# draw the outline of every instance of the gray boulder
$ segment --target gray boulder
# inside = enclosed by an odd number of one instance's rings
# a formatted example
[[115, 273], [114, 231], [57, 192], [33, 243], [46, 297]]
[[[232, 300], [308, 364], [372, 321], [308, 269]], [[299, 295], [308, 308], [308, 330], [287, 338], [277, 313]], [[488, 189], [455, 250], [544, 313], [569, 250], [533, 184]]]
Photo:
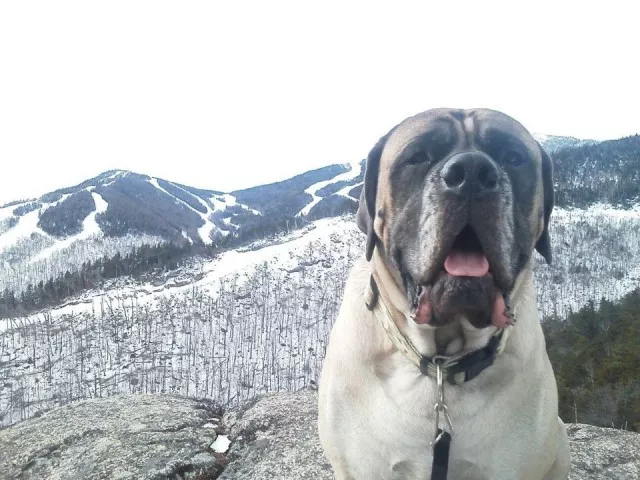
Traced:
[[[311, 390], [295, 393], [272, 394], [251, 401], [220, 416], [221, 412], [213, 402], [169, 395], [130, 395], [78, 402], [64, 406], [0, 431], [0, 479], [6, 479], [196, 479], [200, 480], [221, 479], [265, 480], [270, 479], [333, 479], [332, 472], [322, 452], [317, 435], [317, 394]], [[571, 480], [626, 480], [640, 478], [640, 435], [630, 432], [571, 423], [568, 427], [572, 452]], [[227, 434], [232, 443], [228, 450], [225, 442]]]
[[570, 475], [570, 480], [605, 480], [640, 479], [640, 435], [632, 432], [608, 428], [604, 428], [581, 424], [568, 424], [567, 428], [570, 440], [572, 459]]
[[317, 393], [309, 391], [302, 391], [297, 393], [284, 393], [266, 396], [247, 404], [240, 409], [228, 412], [224, 417], [224, 423], [230, 430], [230, 435], [234, 443], [228, 454], [229, 465], [220, 478], [225, 480], [234, 479], [271, 479], [275, 480], [290, 479], [306, 479], [329, 480], [333, 479], [332, 471], [321, 450], [317, 432]]
[[63, 406], [0, 431], [0, 479], [60, 479], [64, 480], [119, 479], [152, 479], [215, 478], [224, 467], [224, 458], [209, 448], [216, 438], [216, 429], [220, 429], [220, 410], [211, 402], [165, 395], [141, 395], [119, 396], [81, 401]]

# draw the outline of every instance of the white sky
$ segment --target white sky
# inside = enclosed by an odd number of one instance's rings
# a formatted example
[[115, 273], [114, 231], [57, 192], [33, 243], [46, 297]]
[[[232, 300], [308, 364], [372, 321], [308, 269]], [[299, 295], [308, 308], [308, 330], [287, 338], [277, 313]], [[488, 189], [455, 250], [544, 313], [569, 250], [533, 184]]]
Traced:
[[405, 117], [431, 107], [492, 107], [513, 115], [531, 131], [598, 139], [616, 138], [639, 132], [640, 95], [638, 7], [632, 1], [582, 2], [452, 2], [447, 0], [411, 2], [280, 2], [275, 0], [250, 2], [82, 1], [4, 1], [0, 8], [0, 203], [74, 184], [111, 168], [122, 168], [204, 188], [230, 190], [275, 181], [320, 166], [363, 158], [378, 138]]

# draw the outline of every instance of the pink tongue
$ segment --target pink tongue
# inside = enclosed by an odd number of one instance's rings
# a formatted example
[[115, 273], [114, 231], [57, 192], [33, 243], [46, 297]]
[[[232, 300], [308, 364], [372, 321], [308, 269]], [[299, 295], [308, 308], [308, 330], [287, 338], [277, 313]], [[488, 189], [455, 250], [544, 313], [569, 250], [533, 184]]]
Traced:
[[483, 254], [470, 252], [452, 251], [445, 260], [444, 266], [445, 270], [451, 275], [456, 276], [481, 277], [487, 274], [489, 269], [488, 259]]

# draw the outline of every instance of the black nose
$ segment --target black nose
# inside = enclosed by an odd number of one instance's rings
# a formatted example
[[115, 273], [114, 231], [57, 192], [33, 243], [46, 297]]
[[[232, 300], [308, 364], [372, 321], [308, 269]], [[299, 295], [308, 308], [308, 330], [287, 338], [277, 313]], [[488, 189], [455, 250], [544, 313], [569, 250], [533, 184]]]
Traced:
[[441, 172], [441, 176], [445, 189], [450, 192], [460, 195], [469, 195], [478, 198], [490, 193], [497, 191], [498, 183], [498, 172], [494, 163], [489, 157], [482, 153], [478, 152], [469, 152], [455, 155], [446, 162]]

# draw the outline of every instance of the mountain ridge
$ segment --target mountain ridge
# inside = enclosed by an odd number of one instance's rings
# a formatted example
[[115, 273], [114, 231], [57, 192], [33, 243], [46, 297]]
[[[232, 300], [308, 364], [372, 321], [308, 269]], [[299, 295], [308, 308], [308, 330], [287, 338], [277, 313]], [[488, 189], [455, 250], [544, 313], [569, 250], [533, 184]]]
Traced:
[[[15, 289], [30, 282], [34, 284], [65, 273], [62, 255], [73, 256], [70, 267], [77, 270], [84, 261], [96, 261], [99, 250], [104, 255], [127, 255], [144, 244], [157, 245], [165, 243], [215, 245], [226, 248], [304, 225], [308, 221], [356, 212], [366, 161], [362, 159], [343, 164], [334, 164], [305, 172], [277, 182], [229, 192], [192, 187], [160, 178], [120, 169], [112, 169], [70, 187], [63, 187], [38, 198], [9, 203], [0, 208], [0, 290], [8, 287]], [[640, 171], [640, 161], [634, 152], [639, 150], [637, 136], [597, 143], [572, 137], [538, 136], [543, 145], [553, 152], [556, 174], [557, 206], [586, 208], [603, 198], [623, 208], [631, 208], [640, 199], [640, 180], [635, 186], [633, 170]], [[594, 179], [607, 178], [607, 171], [616, 171], [616, 179], [608, 180], [612, 195], [600, 195], [601, 186]], [[616, 158], [624, 158], [621, 166], [607, 159], [608, 151]]]

